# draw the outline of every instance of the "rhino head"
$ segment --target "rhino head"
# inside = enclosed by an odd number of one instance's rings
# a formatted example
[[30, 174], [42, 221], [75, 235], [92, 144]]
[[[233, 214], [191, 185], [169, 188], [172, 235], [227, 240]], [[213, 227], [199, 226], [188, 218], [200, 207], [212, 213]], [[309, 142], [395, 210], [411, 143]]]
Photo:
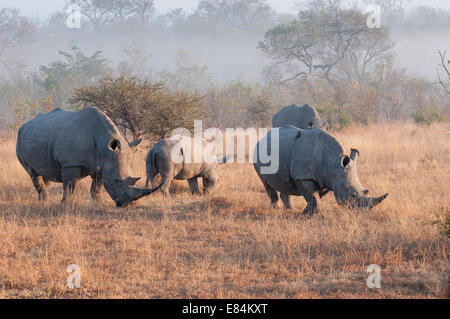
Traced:
[[351, 149], [351, 153], [350, 157], [346, 155], [342, 155], [341, 162], [338, 171], [335, 175], [333, 190], [337, 203], [342, 206], [360, 210], [368, 210], [374, 207], [383, 201], [388, 195], [387, 193], [379, 197], [373, 198], [369, 196], [368, 197], [369, 191], [364, 189], [364, 188], [359, 181], [357, 170], [357, 162], [359, 155], [359, 151], [355, 149]]
[[102, 179], [106, 190], [110, 196], [115, 202], [118, 207], [123, 207], [128, 205], [133, 201], [137, 200], [154, 192], [160, 188], [158, 187], [151, 189], [141, 189], [133, 187], [140, 178], [133, 178], [130, 174], [130, 157], [131, 151], [130, 147], [136, 147], [139, 143], [130, 146], [126, 143], [122, 143], [118, 138], [111, 138], [107, 145], [106, 154], [102, 157], [104, 158], [102, 170]]

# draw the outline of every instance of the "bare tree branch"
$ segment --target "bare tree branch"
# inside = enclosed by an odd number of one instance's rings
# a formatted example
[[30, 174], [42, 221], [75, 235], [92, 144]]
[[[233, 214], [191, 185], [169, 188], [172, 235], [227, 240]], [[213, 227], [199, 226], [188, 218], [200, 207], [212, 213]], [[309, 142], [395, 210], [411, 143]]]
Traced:
[[438, 76], [439, 82], [448, 94], [450, 94], [450, 71], [448, 66], [447, 68], [447, 64], [450, 65], [450, 60], [446, 61], [446, 51], [442, 52], [444, 53], [440, 52], [439, 53], [441, 59], [441, 63], [439, 66], [444, 70], [447, 75], [448, 79], [447, 82], [442, 79], [440, 74], [438, 69], [437, 75], [438, 73]]
[[33, 24], [29, 20], [25, 18], [20, 16], [18, 11], [14, 9], [0, 9], [0, 59], [6, 52], [8, 50], [15, 46], [19, 45], [22, 43], [34, 32], [35, 28]]

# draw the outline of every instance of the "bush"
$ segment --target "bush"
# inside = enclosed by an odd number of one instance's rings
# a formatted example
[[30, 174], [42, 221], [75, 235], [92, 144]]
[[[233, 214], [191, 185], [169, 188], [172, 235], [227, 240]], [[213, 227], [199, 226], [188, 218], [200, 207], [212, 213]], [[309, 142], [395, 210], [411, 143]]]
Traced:
[[351, 118], [346, 114], [344, 110], [338, 106], [331, 103], [328, 103], [322, 106], [318, 106], [317, 109], [321, 117], [324, 121], [329, 119], [332, 128], [341, 129], [348, 126], [352, 123]]
[[438, 220], [433, 222], [433, 224], [437, 225], [439, 227], [441, 234], [447, 237], [448, 238], [450, 238], [450, 211], [447, 210], [446, 215], [442, 220]]
[[97, 107], [107, 114], [123, 132], [125, 137], [130, 136], [134, 142], [146, 134], [151, 138], [163, 138], [174, 129], [182, 127], [193, 131], [194, 120], [201, 119], [207, 115], [202, 99], [197, 93], [193, 94], [179, 91], [173, 92], [169, 90], [161, 83], [154, 83], [134, 77], [128, 77], [124, 75], [117, 77], [104, 77], [95, 85], [87, 87], [76, 89], [70, 103], [78, 108]]
[[422, 110], [418, 110], [411, 115], [415, 122], [421, 124], [425, 124], [430, 125], [435, 122], [443, 122], [446, 120], [443, 111], [436, 107], [430, 107]]

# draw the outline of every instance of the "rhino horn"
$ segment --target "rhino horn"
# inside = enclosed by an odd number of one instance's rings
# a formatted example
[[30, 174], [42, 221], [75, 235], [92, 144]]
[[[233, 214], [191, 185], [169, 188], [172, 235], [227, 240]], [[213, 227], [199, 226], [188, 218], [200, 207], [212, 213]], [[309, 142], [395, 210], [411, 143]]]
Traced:
[[132, 187], [130, 187], [130, 196], [132, 201], [138, 200], [139, 199], [143, 197], [151, 194], [159, 189], [162, 185], [162, 184], [159, 186], [151, 189], [143, 188], [145, 189], [140, 189]]
[[124, 181], [127, 185], [132, 186], [133, 186], [142, 178], [138, 177], [136, 178], [130, 177], [129, 177], [124, 180]]
[[217, 157], [216, 160], [217, 163], [220, 164], [226, 164], [231, 158], [231, 156], [229, 155], [221, 158]]
[[382, 201], [388, 197], [388, 193], [385, 194], [379, 197], [375, 198], [371, 198], [371, 200], [369, 202], [369, 206], [368, 208], [370, 209], [376, 206], [382, 202]]
[[362, 197], [358, 200], [357, 205], [359, 209], [365, 210], [369, 210], [381, 203], [388, 195], [388, 193], [376, 198], [368, 197]]
[[140, 189], [133, 187], [129, 187], [127, 192], [128, 194], [126, 199], [124, 200], [119, 200], [121, 199], [116, 200], [116, 206], [119, 207], [124, 207], [128, 206], [131, 202], [135, 201], [145, 196], [149, 195], [159, 189], [162, 185], [161, 183], [161, 185], [155, 188], [151, 189], [143, 188], [145, 189]]

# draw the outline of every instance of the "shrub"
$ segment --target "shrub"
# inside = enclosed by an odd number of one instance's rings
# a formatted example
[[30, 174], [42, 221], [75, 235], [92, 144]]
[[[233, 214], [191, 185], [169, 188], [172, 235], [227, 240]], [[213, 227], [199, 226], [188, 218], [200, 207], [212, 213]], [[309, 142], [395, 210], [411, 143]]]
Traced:
[[76, 108], [98, 107], [108, 115], [123, 132], [125, 136], [131, 135], [133, 142], [147, 134], [150, 138], [163, 138], [171, 131], [177, 128], [182, 127], [193, 131], [194, 119], [202, 119], [207, 114], [201, 97], [196, 93], [190, 93], [178, 91], [173, 92], [169, 90], [161, 83], [152, 83], [147, 80], [122, 75], [118, 77], [105, 76], [95, 85], [76, 89], [70, 101]]
[[420, 124], [424, 123], [425, 124], [430, 125], [435, 122], [443, 122], [446, 120], [443, 111], [441, 110], [437, 107], [429, 107], [422, 110], [418, 110], [411, 115], [415, 122]]

